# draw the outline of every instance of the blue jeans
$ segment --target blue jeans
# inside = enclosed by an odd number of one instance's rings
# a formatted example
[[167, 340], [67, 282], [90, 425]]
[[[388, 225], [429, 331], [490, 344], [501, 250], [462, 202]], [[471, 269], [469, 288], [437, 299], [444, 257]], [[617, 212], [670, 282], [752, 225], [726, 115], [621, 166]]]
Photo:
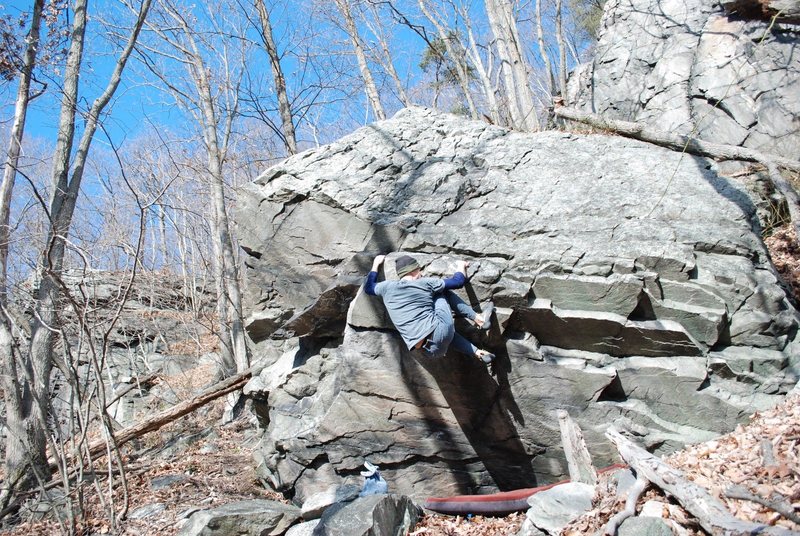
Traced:
[[477, 313], [456, 294], [448, 289], [436, 296], [434, 305], [435, 309], [436, 327], [422, 348], [423, 353], [428, 357], [437, 358], [443, 357], [451, 345], [458, 352], [472, 356], [477, 352], [477, 348], [469, 341], [454, 330], [453, 311], [459, 316], [474, 320]]

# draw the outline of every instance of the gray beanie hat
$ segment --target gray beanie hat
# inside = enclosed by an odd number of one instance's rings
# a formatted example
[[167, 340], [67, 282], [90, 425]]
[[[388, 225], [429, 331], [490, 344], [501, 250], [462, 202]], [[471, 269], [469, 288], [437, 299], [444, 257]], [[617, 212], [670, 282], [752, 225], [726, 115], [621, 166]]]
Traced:
[[399, 278], [402, 278], [420, 268], [419, 263], [412, 257], [405, 255], [398, 258], [395, 263], [396, 271]]

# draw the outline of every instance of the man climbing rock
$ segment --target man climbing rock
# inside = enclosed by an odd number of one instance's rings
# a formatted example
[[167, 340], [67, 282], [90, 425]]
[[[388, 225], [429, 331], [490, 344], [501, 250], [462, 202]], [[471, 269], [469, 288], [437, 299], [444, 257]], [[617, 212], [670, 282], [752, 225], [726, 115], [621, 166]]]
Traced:
[[443, 357], [450, 345], [461, 353], [475, 357], [487, 364], [492, 362], [495, 356], [490, 352], [479, 349], [454, 330], [453, 312], [474, 322], [479, 329], [489, 330], [494, 305], [490, 301], [482, 307], [481, 314], [477, 313], [456, 294], [451, 290], [462, 288], [467, 281], [466, 270], [468, 265], [467, 261], [458, 261], [456, 273], [447, 279], [422, 277], [420, 265], [414, 258], [406, 255], [399, 257], [396, 262], [396, 269], [399, 280], [377, 282], [378, 270], [386, 258], [382, 254], [375, 258], [365, 284], [365, 293], [382, 297], [391, 319], [409, 349], [416, 349], [433, 358]]

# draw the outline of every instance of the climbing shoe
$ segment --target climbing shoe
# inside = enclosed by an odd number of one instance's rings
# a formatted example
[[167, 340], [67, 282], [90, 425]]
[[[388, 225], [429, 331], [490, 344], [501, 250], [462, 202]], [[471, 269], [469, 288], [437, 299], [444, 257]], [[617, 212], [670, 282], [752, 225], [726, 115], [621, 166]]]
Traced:
[[494, 304], [490, 301], [483, 306], [481, 311], [481, 315], [484, 321], [479, 329], [484, 330], [489, 330], [491, 326], [491, 317], [493, 313], [494, 309]]
[[495, 358], [495, 355], [487, 351], [483, 350], [478, 350], [475, 355], [477, 358], [485, 364], [491, 364]]

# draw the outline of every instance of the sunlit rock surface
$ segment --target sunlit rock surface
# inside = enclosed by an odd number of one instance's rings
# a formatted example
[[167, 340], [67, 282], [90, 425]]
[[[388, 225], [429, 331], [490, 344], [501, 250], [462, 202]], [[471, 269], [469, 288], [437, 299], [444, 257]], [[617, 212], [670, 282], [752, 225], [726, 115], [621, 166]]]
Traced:
[[[565, 409], [581, 425], [598, 467], [613, 462], [613, 449], [602, 435], [610, 423], [629, 430], [653, 450], [663, 452], [728, 431], [756, 409], [771, 405], [796, 384], [798, 314], [786, 299], [755, 228], [755, 203], [742, 187], [719, 176], [712, 162], [618, 137], [550, 132], [522, 134], [421, 108], [411, 108], [388, 120], [367, 126], [333, 144], [297, 155], [269, 170], [240, 194], [238, 220], [248, 279], [247, 327], [259, 353], [270, 356], [270, 338], [300, 341], [247, 386], [265, 428], [259, 455], [259, 473], [278, 488], [301, 499], [348, 479], [356, 482], [365, 459], [379, 466], [392, 491], [417, 497], [530, 487], [565, 475], [556, 410]], [[375, 254], [402, 250], [415, 254], [430, 275], [450, 275], [457, 259], [470, 260], [473, 276], [461, 295], [474, 304], [493, 298], [498, 307], [496, 324], [488, 335], [460, 322], [456, 329], [499, 356], [493, 371], [465, 356], [453, 353], [434, 361], [408, 352], [388, 321], [380, 301], [358, 291]], [[393, 274], [393, 257], [386, 263], [386, 277]]]

